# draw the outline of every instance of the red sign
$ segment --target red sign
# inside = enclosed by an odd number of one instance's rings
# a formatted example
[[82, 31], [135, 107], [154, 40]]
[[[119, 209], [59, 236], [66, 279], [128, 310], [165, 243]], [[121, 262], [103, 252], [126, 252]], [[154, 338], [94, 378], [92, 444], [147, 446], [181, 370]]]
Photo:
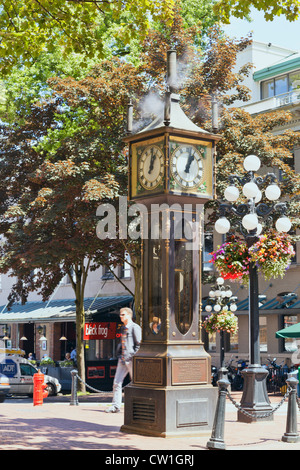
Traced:
[[104, 322], [100, 323], [96, 322], [97, 323], [85, 323], [84, 330], [84, 335], [83, 339], [85, 340], [114, 339], [116, 338], [116, 326], [117, 326], [115, 322]]

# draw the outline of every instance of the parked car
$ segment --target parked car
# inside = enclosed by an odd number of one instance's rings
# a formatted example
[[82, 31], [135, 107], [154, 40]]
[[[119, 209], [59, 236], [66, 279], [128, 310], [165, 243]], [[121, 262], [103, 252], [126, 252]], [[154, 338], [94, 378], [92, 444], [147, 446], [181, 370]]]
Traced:
[[[6, 376], [9, 382], [10, 390], [10, 394], [25, 395], [33, 395], [33, 377], [38, 371], [38, 369], [32, 365], [29, 361], [21, 356], [21, 355], [5, 353], [0, 355], [0, 373]], [[61, 390], [61, 386], [59, 382], [56, 378], [46, 375], [44, 375], [44, 381], [47, 385], [48, 396], [55, 395]]]
[[7, 394], [10, 393], [10, 386], [8, 378], [4, 375], [0, 373], [0, 403], [3, 403], [5, 399]]

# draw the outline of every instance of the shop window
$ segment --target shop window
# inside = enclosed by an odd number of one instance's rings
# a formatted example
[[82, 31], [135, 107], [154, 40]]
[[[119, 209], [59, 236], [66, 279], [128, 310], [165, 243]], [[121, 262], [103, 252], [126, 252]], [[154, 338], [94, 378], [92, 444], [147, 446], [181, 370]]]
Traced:
[[212, 353], [212, 352], [216, 352], [216, 341], [217, 341], [216, 337], [216, 333], [208, 333], [203, 327], [201, 330], [201, 335], [205, 350]]
[[238, 350], [239, 341], [238, 334], [238, 330], [236, 333], [232, 334], [233, 333], [228, 334], [229, 338], [229, 350], [233, 352], [237, 352]]
[[[283, 352], [292, 352], [297, 351], [298, 348], [297, 343], [297, 339], [295, 338], [282, 338], [282, 346]], [[280, 329], [286, 328], [295, 324], [298, 323], [297, 316], [285, 315], [281, 318], [282, 323]]]
[[112, 340], [107, 339], [103, 340], [93, 340], [89, 341], [89, 347], [86, 351], [86, 361], [93, 361], [107, 359], [116, 359], [116, 340], [110, 339]]
[[259, 331], [260, 347], [260, 351], [263, 352], [267, 352], [267, 318], [264, 316], [260, 316], [259, 319]]

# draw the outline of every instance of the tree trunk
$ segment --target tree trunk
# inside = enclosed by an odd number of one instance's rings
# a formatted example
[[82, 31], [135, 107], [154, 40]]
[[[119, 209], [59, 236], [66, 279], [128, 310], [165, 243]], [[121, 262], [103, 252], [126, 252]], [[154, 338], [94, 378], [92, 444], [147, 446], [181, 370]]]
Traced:
[[[76, 345], [77, 362], [78, 375], [85, 383], [85, 367], [84, 346], [83, 335], [85, 319], [85, 314], [83, 302], [83, 298], [76, 298], [76, 330], [77, 346]], [[79, 390], [84, 393], [86, 392], [86, 388], [85, 384], [80, 381], [79, 380], [78, 387]]]
[[84, 266], [84, 261], [75, 266], [74, 270], [76, 277], [76, 281], [74, 281], [72, 277], [72, 273], [69, 273], [71, 281], [71, 283], [75, 293], [76, 317], [76, 344], [77, 366], [78, 373], [79, 377], [83, 380], [83, 382], [79, 381], [78, 388], [81, 392], [86, 393], [85, 376], [85, 366], [84, 343], [83, 336], [85, 320], [84, 300], [85, 290], [86, 281], [90, 264], [90, 259], [89, 259], [86, 266]]

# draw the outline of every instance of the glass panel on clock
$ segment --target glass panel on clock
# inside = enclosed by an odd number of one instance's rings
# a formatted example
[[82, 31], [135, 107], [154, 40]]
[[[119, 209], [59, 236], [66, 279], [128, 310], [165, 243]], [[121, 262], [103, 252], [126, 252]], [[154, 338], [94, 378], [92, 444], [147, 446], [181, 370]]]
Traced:
[[162, 308], [163, 301], [162, 296], [163, 282], [162, 255], [162, 239], [154, 240], [149, 239], [149, 266], [148, 270], [149, 290], [149, 322], [150, 328], [153, 334], [158, 334], [160, 330], [161, 326]]
[[[190, 240], [183, 238], [179, 240], [175, 240], [175, 297], [174, 301], [175, 321], [178, 329], [182, 334], [186, 334], [192, 325], [193, 317], [193, 250], [187, 249], [190, 244]], [[189, 233], [185, 226], [183, 233]], [[184, 221], [185, 225], [189, 222]]]

